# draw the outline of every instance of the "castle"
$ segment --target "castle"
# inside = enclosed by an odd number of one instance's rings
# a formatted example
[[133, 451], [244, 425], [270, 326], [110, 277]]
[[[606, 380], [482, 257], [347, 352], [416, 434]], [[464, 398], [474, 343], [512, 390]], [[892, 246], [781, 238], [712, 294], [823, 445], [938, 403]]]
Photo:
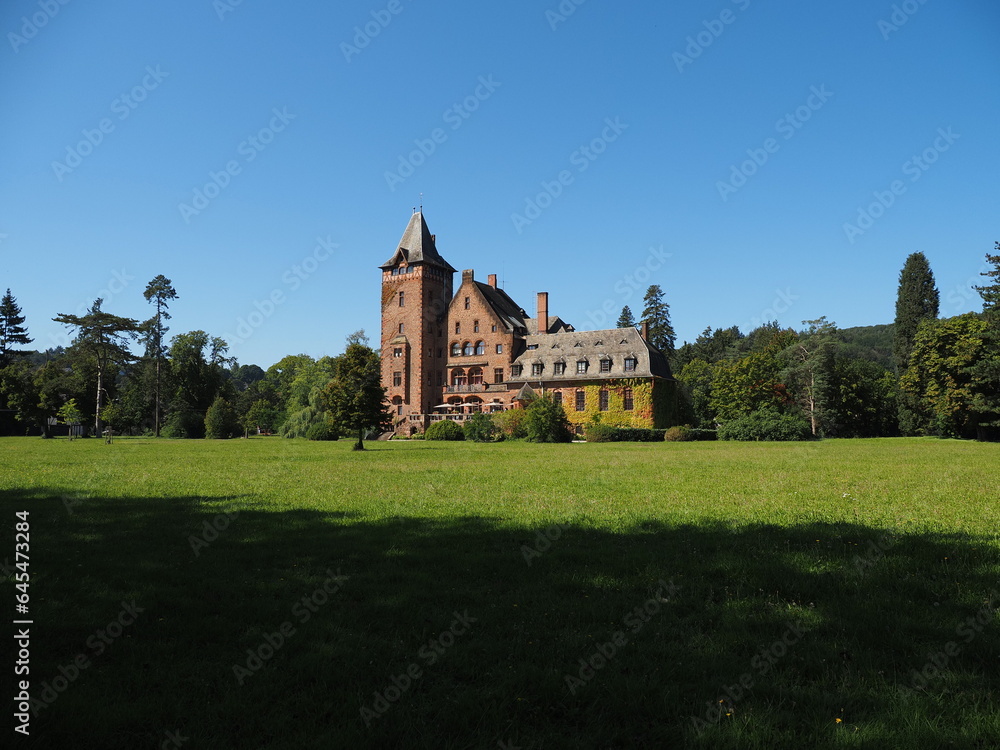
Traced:
[[535, 317], [531, 317], [497, 285], [496, 274], [489, 274], [485, 283], [475, 279], [473, 270], [462, 270], [460, 287], [453, 291], [455, 269], [439, 253], [421, 211], [415, 211], [393, 255], [381, 267], [381, 376], [392, 411], [396, 435], [411, 435], [424, 431], [431, 423], [445, 418], [461, 422], [475, 413], [520, 408], [538, 395], [548, 394], [562, 405], [577, 432], [597, 416], [606, 424], [640, 427], [667, 427], [676, 405], [676, 385], [664, 354], [649, 344], [646, 335], [632, 327], [582, 332], [549, 312], [547, 292], [538, 293]]

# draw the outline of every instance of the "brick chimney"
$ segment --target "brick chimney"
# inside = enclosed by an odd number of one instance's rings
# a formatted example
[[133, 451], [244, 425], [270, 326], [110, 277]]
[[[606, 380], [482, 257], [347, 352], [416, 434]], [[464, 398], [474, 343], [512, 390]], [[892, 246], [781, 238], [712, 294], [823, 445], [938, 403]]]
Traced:
[[462, 283], [474, 281], [474, 269], [466, 269], [462, 271]]
[[549, 325], [548, 308], [548, 292], [539, 292], [537, 295], [537, 321], [539, 334], [547, 333]]
[[649, 325], [647, 320], [643, 320], [641, 324], [641, 335], [642, 339], [648, 342], [649, 336]]
[[496, 290], [497, 284], [497, 278], [496, 274], [488, 274], [488, 285]]

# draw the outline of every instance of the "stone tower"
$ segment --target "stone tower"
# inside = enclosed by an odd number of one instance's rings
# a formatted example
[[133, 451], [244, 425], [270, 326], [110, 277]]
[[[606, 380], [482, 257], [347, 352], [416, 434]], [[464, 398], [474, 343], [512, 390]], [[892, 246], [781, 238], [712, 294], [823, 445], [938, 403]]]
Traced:
[[381, 367], [382, 385], [386, 387], [397, 434], [408, 434], [423, 431], [434, 406], [440, 403], [445, 383], [446, 348], [447, 344], [446, 316], [453, 292], [453, 276], [456, 271], [437, 251], [434, 236], [429, 231], [421, 212], [415, 212], [391, 258], [379, 267], [382, 271], [381, 304]]

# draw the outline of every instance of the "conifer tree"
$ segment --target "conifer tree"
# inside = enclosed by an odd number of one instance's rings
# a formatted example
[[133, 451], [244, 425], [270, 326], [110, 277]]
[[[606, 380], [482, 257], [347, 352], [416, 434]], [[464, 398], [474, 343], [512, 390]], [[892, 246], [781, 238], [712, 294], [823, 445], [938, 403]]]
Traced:
[[616, 323], [616, 327], [619, 328], [635, 327], [635, 322], [633, 314], [628, 305], [625, 305], [622, 309], [619, 319]]
[[0, 302], [0, 368], [4, 367], [11, 363], [13, 355], [20, 353], [14, 346], [19, 345], [26, 345], [34, 340], [27, 335], [27, 329], [23, 326], [25, 318], [9, 287]]
[[659, 285], [650, 285], [645, 294], [643, 300], [645, 306], [642, 313], [642, 320], [648, 324], [649, 343], [665, 354], [669, 355], [673, 353], [676, 335], [670, 321], [669, 305], [663, 301], [663, 291]]
[[[937, 319], [939, 310], [939, 295], [929, 263], [923, 253], [918, 252], [909, 255], [900, 273], [894, 327], [893, 355], [897, 376], [903, 376], [910, 364], [910, 357], [918, 327], [922, 321]], [[899, 403], [900, 430], [906, 435], [918, 434], [930, 427], [920, 415], [917, 406], [905, 392]]]

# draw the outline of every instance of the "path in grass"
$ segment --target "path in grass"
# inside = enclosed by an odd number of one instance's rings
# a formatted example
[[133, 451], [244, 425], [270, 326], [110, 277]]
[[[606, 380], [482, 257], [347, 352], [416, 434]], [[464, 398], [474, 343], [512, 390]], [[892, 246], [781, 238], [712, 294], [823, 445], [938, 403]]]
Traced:
[[[0, 501], [5, 519], [29, 508], [32, 520], [33, 690], [54, 679], [80, 653], [90, 663], [34, 721], [36, 747], [69, 740], [82, 747], [157, 747], [176, 728], [196, 747], [575, 747], [773, 747], [974, 745], [1000, 737], [1000, 717], [989, 695], [1000, 688], [997, 446], [934, 440], [828, 441], [816, 444], [627, 444], [581, 445], [374, 443], [361, 455], [347, 444], [266, 439], [220, 442], [121, 440], [114, 443], [0, 439]], [[122, 612], [122, 601], [143, 609], [109, 644], [94, 635]]]

